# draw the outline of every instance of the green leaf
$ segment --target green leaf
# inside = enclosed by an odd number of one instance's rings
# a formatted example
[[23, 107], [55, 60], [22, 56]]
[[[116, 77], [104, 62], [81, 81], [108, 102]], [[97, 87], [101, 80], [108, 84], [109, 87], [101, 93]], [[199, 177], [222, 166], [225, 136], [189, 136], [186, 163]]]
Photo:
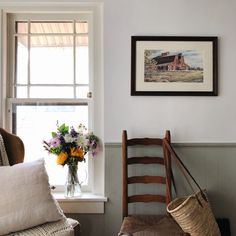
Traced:
[[59, 155], [61, 152], [61, 147], [54, 147], [50, 149], [50, 152], [53, 154]]
[[70, 133], [69, 132], [69, 126], [67, 126], [64, 124], [62, 124], [62, 125], [58, 127], [58, 131], [63, 135]]
[[57, 134], [56, 132], [51, 132], [52, 137], [54, 138], [58, 135]]

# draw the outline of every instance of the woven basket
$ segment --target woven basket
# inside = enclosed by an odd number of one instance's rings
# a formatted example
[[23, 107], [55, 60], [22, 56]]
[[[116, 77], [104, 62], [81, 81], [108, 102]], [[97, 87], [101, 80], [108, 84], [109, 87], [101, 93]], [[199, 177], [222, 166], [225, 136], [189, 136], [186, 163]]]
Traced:
[[[171, 214], [176, 221], [183, 230], [184, 232], [188, 233], [192, 236], [219, 236], [221, 235], [217, 224], [214, 216], [211, 209], [209, 202], [202, 198], [201, 192], [197, 192], [199, 193], [184, 197], [178, 198], [169, 203], [167, 207], [167, 211]], [[205, 190], [204, 192], [205, 196], [206, 196]]]

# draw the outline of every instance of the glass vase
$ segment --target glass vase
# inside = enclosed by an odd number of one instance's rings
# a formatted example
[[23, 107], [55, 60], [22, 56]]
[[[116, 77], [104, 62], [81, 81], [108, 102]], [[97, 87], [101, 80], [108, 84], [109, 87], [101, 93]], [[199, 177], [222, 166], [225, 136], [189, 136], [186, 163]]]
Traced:
[[66, 181], [65, 186], [65, 197], [70, 198], [76, 197], [81, 195], [82, 194], [81, 189], [81, 185], [78, 178], [78, 172], [77, 174], [78, 168], [78, 164], [74, 164], [68, 164], [68, 169]]

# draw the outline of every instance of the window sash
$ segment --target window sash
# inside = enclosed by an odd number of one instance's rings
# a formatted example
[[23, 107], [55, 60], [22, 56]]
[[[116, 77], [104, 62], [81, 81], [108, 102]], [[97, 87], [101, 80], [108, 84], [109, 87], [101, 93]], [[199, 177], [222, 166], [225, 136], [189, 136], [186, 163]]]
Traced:
[[[15, 108], [20, 105], [31, 105], [35, 106], [46, 105], [68, 106], [73, 105], [84, 105], [88, 106], [88, 116], [90, 119], [91, 107], [91, 101], [88, 99], [80, 99], [76, 100], [72, 99], [65, 100], [67, 99], [57, 99], [59, 100], [53, 99], [7, 99], [7, 115], [8, 115], [7, 119], [13, 122], [8, 123], [12, 126], [10, 128], [14, 134], [15, 132], [16, 134], [16, 123], [15, 125], [16, 119]], [[88, 164], [88, 170], [87, 177], [89, 176], [87, 185], [82, 185], [82, 190], [85, 191], [92, 191], [93, 175], [94, 170], [94, 166], [93, 159], [89, 155], [91, 154], [87, 154], [88, 156], [87, 160]], [[62, 185], [57, 185], [53, 184], [56, 188], [52, 191], [57, 192], [62, 192], [64, 189], [64, 183], [60, 184]], [[52, 128], [53, 129], [48, 131], [49, 133], [54, 130], [53, 126]], [[88, 126], [88, 130], [92, 130], [90, 126]], [[91, 123], [88, 119], [88, 124]], [[55, 129], [56, 129], [56, 123], [55, 125]], [[45, 154], [46, 156], [46, 152], [45, 150]], [[33, 134], [33, 129], [32, 132]], [[42, 147], [43, 149], [43, 144]]]
[[[79, 23], [76, 20], [70, 21], [73, 26], [73, 33], [31, 33], [30, 30], [31, 23], [40, 22], [52, 22], [46, 20], [42, 21], [26, 20], [28, 21], [24, 21], [28, 26], [28, 32], [26, 33], [13, 33], [14, 39], [15, 50], [14, 71], [14, 80], [13, 84], [14, 88], [14, 97], [17, 96], [17, 87], [21, 85], [23, 85], [17, 82], [17, 72], [18, 68], [17, 61], [18, 63], [17, 57], [17, 53], [18, 45], [17, 43], [19, 39], [22, 35], [26, 37], [27, 37], [27, 42], [28, 60], [27, 65], [28, 63], [27, 70], [27, 82], [28, 83], [24, 84], [27, 88], [27, 98], [31, 97], [30, 92], [30, 87], [33, 86], [45, 86], [45, 87], [54, 85], [57, 86], [72, 86], [73, 88], [73, 98], [76, 98], [80, 95], [77, 95], [77, 91], [76, 87], [89, 85], [89, 81], [86, 83], [81, 84], [76, 82], [77, 78], [77, 52], [79, 45], [77, 45], [77, 37], [80, 35], [87, 36], [89, 41], [90, 37], [88, 32], [86, 33], [77, 33], [76, 30], [76, 23]], [[31, 70], [31, 66], [30, 66], [32, 61], [31, 54], [31, 48], [33, 48], [32, 44], [31, 46], [32, 35], [43, 36], [49, 36], [47, 35], [54, 36], [70, 36], [73, 38], [72, 47], [71, 46], [72, 51], [72, 55], [73, 73], [72, 71], [73, 77], [73, 82], [69, 84], [63, 83], [55, 84], [51, 83], [47, 84], [41, 84], [33, 83], [32, 85]], [[13, 20], [15, 28], [16, 30], [17, 23], [21, 22], [23, 21]], [[87, 46], [89, 51], [90, 47], [89, 43], [88, 42]], [[89, 23], [87, 20], [86, 22], [89, 27]], [[89, 80], [90, 76], [88, 76]], [[62, 21], [57, 21], [60, 22]], [[89, 60], [88, 63], [89, 65]]]
[[[94, 68], [93, 59], [94, 54], [93, 51], [94, 47], [93, 34], [93, 17], [92, 12], [80, 13], [62, 13], [64, 14], [56, 13], [42, 13], [44, 14], [38, 13], [33, 14], [27, 13], [14, 13], [8, 14], [8, 25], [9, 29], [8, 31], [9, 45], [15, 45], [16, 36], [22, 36], [24, 35], [29, 37], [33, 35], [35, 36], [46, 35], [51, 35], [53, 36], [58, 35], [62, 36], [63, 35], [69, 35], [75, 37], [87, 35], [88, 37], [88, 62], [89, 66], [88, 71], [88, 79], [89, 79], [88, 83], [78, 83], [76, 80], [76, 63], [75, 52], [74, 53], [74, 59], [73, 57], [74, 65], [73, 77], [74, 95], [74, 99], [79, 98], [79, 96], [76, 96], [76, 87], [80, 87], [89, 86], [89, 93], [93, 92], [93, 85], [94, 83], [93, 78], [94, 74], [93, 72]], [[63, 21], [76, 23], [81, 22], [87, 22], [88, 26], [88, 31], [85, 33], [80, 33], [76, 32], [76, 26], [73, 33], [62, 33], [60, 34], [56, 33], [44, 34], [32, 33], [26, 32], [28, 33], [15, 33], [15, 22], [23, 22], [21, 21], [34, 22], [46, 22], [50, 21], [61, 22]], [[15, 90], [17, 86], [23, 86], [23, 84], [17, 84], [15, 79], [16, 77], [16, 66], [14, 63], [8, 70], [8, 74], [11, 79], [10, 84], [11, 82], [10, 88], [14, 88], [14, 90], [8, 89], [7, 96], [12, 98], [15, 97]], [[9, 54], [8, 52], [10, 58], [15, 58], [16, 54], [14, 48], [15, 47], [10, 47]], [[38, 86], [38, 84], [31, 85], [29, 79], [26, 85], [31, 86]], [[75, 51], [76, 45], [74, 40], [74, 44], [73, 46]], [[28, 76], [30, 75], [29, 66], [28, 67]], [[51, 86], [54, 84], [49, 84], [46, 86]], [[56, 84], [56, 86], [60, 86], [62, 84]], [[15, 63], [16, 60], [11, 60]], [[64, 84], [67, 86], [69, 84]], [[27, 46], [30, 47], [30, 45]]]

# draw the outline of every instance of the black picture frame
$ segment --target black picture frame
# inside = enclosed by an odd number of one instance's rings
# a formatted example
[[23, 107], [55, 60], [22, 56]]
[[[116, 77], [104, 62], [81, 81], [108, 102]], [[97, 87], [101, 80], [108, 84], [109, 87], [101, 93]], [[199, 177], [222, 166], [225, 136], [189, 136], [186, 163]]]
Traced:
[[131, 36], [131, 96], [218, 96], [218, 63], [217, 52], [218, 38], [214, 36], [210, 37], [200, 36]]

